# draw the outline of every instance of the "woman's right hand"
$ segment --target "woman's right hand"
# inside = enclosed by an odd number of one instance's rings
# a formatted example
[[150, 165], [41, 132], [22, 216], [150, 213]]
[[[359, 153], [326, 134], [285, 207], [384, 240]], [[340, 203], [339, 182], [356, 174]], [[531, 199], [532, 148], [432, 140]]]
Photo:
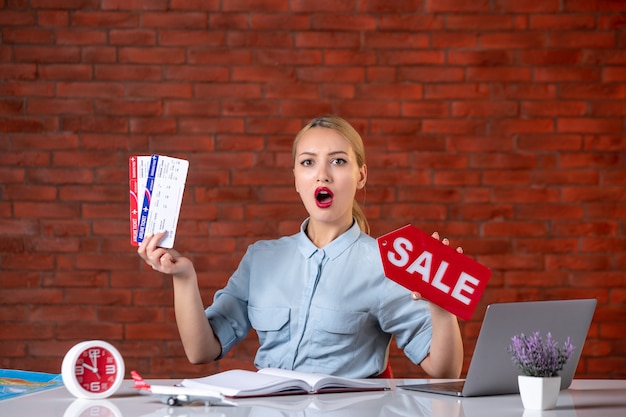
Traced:
[[163, 237], [165, 237], [167, 232], [160, 232], [153, 235], [145, 236], [137, 251], [140, 257], [151, 267], [155, 270], [162, 273], [180, 277], [192, 276], [195, 272], [191, 260], [183, 256], [176, 250], [159, 247], [158, 244]]

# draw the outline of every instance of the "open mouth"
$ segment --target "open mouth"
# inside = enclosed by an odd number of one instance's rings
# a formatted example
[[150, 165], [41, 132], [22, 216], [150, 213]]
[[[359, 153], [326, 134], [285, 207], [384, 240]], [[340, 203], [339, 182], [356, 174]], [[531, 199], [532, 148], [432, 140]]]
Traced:
[[317, 206], [321, 208], [326, 208], [331, 206], [333, 201], [333, 193], [328, 188], [324, 187], [320, 187], [315, 190], [315, 197]]

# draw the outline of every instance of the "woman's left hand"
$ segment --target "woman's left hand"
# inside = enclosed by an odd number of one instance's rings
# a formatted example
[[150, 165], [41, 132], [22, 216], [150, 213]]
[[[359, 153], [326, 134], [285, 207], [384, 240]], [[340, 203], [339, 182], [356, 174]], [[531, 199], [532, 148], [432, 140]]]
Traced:
[[[414, 291], [412, 292], [411, 293], [411, 298], [414, 300], [418, 300], [422, 299], [421, 293]], [[447, 238], [443, 238], [441, 241], [444, 245], [449, 246], [450, 244], [449, 240]], [[438, 240], [440, 239], [439, 233], [437, 232], [433, 232], [432, 237]], [[457, 252], [462, 254], [464, 252], [463, 251], [462, 247], [458, 246], [456, 249]]]

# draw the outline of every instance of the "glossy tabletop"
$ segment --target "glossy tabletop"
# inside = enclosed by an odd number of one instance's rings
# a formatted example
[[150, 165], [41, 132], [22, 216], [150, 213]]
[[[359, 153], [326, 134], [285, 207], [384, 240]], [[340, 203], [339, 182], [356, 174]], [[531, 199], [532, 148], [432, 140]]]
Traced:
[[[125, 381], [121, 389], [113, 396], [105, 400], [77, 400], [63, 387], [53, 389], [6, 400], [0, 402], [0, 416], [40, 417], [138, 417], [203, 416], [207, 417], [252, 416], [308, 416], [327, 415], [341, 417], [415, 416], [454, 417], [586, 417], [626, 417], [626, 380], [575, 380], [568, 390], [561, 391], [556, 409], [544, 412], [524, 410], [519, 395], [508, 395], [468, 398], [457, 398], [449, 396], [413, 392], [396, 388], [397, 384], [416, 383], [422, 380], [406, 379], [388, 380], [391, 390], [378, 392], [283, 396], [237, 400], [237, 407], [219, 406], [206, 406], [200, 403], [190, 405], [170, 407], [160, 402], [156, 398], [138, 394], [132, 387], [132, 381]], [[166, 380], [150, 380], [155, 384], [172, 384], [178, 381]]]

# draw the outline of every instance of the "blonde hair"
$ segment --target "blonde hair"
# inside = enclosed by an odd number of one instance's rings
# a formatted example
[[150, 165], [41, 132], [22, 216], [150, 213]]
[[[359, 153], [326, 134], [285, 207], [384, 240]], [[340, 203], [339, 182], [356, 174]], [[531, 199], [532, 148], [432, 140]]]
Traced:
[[[292, 154], [295, 161], [296, 155], [296, 148], [301, 137], [310, 129], [316, 127], [321, 127], [335, 130], [347, 140], [354, 151], [359, 169], [365, 165], [365, 153], [363, 141], [358, 132], [345, 120], [340, 117], [333, 115], [328, 115], [313, 119], [298, 132], [293, 143]], [[368, 234], [370, 233], [369, 225], [364, 213], [355, 198], [352, 208], [352, 213], [362, 231]]]

